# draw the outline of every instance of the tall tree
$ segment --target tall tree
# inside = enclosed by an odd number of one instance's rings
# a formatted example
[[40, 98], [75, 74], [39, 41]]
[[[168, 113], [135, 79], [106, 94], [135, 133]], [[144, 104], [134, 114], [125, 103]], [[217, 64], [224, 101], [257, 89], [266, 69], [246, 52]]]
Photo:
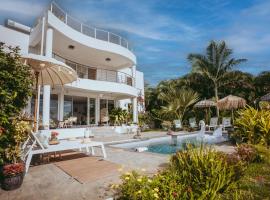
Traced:
[[[192, 66], [193, 72], [199, 73], [203, 75], [209, 79], [213, 85], [214, 89], [215, 99], [217, 102], [219, 98], [219, 89], [223, 84], [223, 78], [227, 73], [233, 69], [233, 67], [241, 63], [246, 61], [246, 59], [238, 59], [232, 58], [233, 51], [229, 48], [228, 47], [224, 41], [220, 42], [211, 41], [209, 45], [207, 46], [205, 54], [189, 54], [187, 59], [191, 62]], [[219, 116], [219, 110], [217, 107], [217, 116]]]

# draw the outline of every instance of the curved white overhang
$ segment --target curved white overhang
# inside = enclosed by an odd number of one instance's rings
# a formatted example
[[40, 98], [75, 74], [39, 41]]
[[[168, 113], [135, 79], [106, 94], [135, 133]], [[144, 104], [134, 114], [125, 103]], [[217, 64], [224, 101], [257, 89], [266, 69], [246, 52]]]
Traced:
[[135, 65], [136, 65], [136, 56], [128, 49], [120, 45], [105, 41], [93, 38], [82, 33], [72, 28], [66, 24], [58, 18], [50, 11], [48, 11], [48, 26], [53, 28], [63, 35], [68, 38], [72, 41], [77, 43], [83, 46], [82, 49], [89, 48], [89, 51], [94, 50], [96, 50], [96, 54], [109, 53], [113, 56], [118, 56], [118, 57], [121, 61], [121, 66], [117, 66], [118, 68], [125, 67], [131, 67]]
[[67, 88], [70, 88], [92, 92], [99, 93], [108, 93], [117, 95], [125, 97], [136, 97], [138, 96], [137, 89], [134, 87], [124, 84], [112, 82], [102, 81], [86, 79], [81, 79], [79, 78], [78, 80], [64, 86]]

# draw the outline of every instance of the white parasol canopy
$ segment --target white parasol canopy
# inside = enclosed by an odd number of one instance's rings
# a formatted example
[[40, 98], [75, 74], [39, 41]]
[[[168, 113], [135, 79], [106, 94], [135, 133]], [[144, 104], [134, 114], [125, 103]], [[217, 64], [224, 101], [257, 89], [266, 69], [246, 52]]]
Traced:
[[38, 75], [38, 85], [52, 85], [50, 86], [62, 85], [73, 82], [73, 81], [77, 80], [77, 74], [75, 70], [68, 66], [66, 64], [55, 59], [40, 55], [32, 54], [27, 54], [29, 55], [22, 56], [23, 62], [31, 66], [36, 76]]
[[22, 56], [22, 59], [23, 63], [30, 65], [33, 70], [35, 77], [36, 92], [37, 92], [35, 103], [34, 120], [34, 131], [37, 131], [38, 127], [38, 119], [37, 115], [39, 106], [39, 101], [40, 91], [39, 86], [48, 85], [53, 86], [53, 87], [58, 85], [62, 86], [65, 84], [70, 83], [74, 81], [78, 78], [76, 71], [71, 68], [64, 63], [56, 60], [56, 59], [40, 55], [34, 54], [30, 54]]

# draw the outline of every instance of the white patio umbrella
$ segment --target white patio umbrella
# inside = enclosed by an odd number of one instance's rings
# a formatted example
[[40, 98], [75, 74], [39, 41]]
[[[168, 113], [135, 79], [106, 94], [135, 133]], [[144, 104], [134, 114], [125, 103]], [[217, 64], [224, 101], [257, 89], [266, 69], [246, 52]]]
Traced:
[[38, 121], [37, 116], [39, 100], [40, 93], [39, 86], [49, 85], [54, 87], [58, 85], [62, 86], [65, 84], [70, 83], [76, 80], [77, 80], [77, 74], [75, 70], [68, 66], [66, 64], [55, 59], [40, 55], [33, 54], [30, 54], [22, 56], [22, 59], [23, 63], [30, 65], [33, 70], [35, 78], [35, 88], [37, 92], [37, 93], [35, 101], [34, 120], [34, 131], [37, 131], [38, 126], [37, 125]]

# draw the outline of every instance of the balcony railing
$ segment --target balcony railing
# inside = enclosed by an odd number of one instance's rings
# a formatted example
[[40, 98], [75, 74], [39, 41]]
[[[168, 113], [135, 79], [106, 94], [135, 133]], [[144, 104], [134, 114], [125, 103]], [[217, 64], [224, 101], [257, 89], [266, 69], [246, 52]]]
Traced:
[[130, 45], [127, 40], [120, 36], [116, 34], [100, 29], [86, 25], [82, 23], [78, 20], [70, 16], [54, 2], [52, 2], [50, 6], [50, 11], [59, 19], [72, 28], [90, 37], [101, 40], [116, 44], [126, 48], [130, 50], [132, 50]]
[[71, 67], [76, 71], [79, 78], [94, 80], [104, 81], [120, 83], [125, 84], [130, 86], [134, 86], [134, 78], [128, 74], [122, 72], [111, 70], [110, 70], [99, 68], [92, 67], [80, 64], [70, 60], [64, 58], [54, 53], [53, 56], [56, 59], [66, 64]]

